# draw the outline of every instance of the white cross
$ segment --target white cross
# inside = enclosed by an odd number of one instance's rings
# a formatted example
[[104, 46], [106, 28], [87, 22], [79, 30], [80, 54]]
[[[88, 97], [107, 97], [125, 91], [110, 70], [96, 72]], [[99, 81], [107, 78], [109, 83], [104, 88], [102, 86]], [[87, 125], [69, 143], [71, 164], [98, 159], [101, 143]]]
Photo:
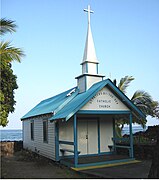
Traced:
[[94, 13], [95, 12], [90, 9], [90, 5], [88, 5], [88, 9], [84, 9], [84, 11], [88, 13], [88, 24], [90, 24], [90, 13]]

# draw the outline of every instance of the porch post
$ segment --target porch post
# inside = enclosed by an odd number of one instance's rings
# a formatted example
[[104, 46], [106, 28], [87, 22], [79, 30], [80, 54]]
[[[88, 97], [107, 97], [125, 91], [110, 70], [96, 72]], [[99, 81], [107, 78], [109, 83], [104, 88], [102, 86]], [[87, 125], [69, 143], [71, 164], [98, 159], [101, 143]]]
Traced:
[[59, 127], [58, 120], [55, 124], [55, 155], [56, 161], [59, 161]]
[[98, 126], [98, 154], [100, 154], [100, 119], [97, 120]]
[[132, 126], [132, 113], [130, 113], [129, 121], [129, 125], [130, 139], [130, 155], [129, 153], [130, 158], [133, 158], [134, 157], [133, 148], [133, 139]]
[[114, 146], [113, 150], [115, 154], [116, 152], [116, 137], [115, 124], [115, 118], [113, 118], [113, 148]]
[[76, 113], [74, 116], [74, 164], [76, 168], [78, 163], [78, 158], [77, 145], [77, 122]]

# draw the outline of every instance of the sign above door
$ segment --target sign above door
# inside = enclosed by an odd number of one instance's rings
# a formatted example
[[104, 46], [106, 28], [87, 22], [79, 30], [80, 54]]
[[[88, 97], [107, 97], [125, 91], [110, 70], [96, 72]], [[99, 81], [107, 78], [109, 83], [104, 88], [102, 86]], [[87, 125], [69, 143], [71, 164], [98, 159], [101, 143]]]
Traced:
[[105, 87], [97, 93], [88, 103], [81, 108], [81, 110], [119, 110], [117, 111], [121, 110], [123, 111], [124, 110], [129, 110], [127, 106], [118, 98], [106, 87]]

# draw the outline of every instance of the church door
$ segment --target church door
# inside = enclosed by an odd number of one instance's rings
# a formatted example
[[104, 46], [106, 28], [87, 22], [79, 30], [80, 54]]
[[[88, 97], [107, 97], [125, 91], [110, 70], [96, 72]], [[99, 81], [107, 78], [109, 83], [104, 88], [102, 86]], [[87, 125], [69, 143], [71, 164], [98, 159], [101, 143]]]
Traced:
[[82, 119], [80, 120], [79, 118], [78, 123], [78, 151], [82, 152], [80, 154], [80, 155], [89, 154], [97, 154], [98, 152], [98, 126], [97, 121], [96, 119], [90, 120], [92, 119]]

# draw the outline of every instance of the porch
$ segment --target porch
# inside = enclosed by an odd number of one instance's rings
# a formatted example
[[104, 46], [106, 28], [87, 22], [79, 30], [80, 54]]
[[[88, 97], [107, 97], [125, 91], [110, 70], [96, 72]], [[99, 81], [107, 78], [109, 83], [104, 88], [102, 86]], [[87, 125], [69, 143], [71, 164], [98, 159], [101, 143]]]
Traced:
[[[130, 162], [136, 159], [132, 158], [128, 157], [130, 156], [125, 155], [109, 154], [105, 154], [103, 155], [97, 155], [83, 156], [79, 156], [78, 159], [78, 164], [75, 166], [78, 168], [92, 166], [96, 166], [110, 164], [126, 162]], [[70, 167], [74, 167], [75, 163], [75, 161], [74, 157], [69, 157], [71, 158], [64, 158], [60, 160], [60, 164], [61, 163], [65, 165]]]
[[[83, 167], [100, 165], [107, 164], [111, 164], [119, 162], [123, 162], [130, 161], [134, 160], [133, 155], [133, 148], [132, 125], [132, 114], [128, 111], [116, 112], [117, 115], [124, 114], [129, 119], [130, 129], [130, 137], [128, 146], [120, 146], [117, 144], [119, 140], [124, 141], [126, 140], [122, 138], [116, 138], [115, 127], [115, 123], [114, 118], [108, 119], [108, 115], [113, 117], [115, 112], [109, 112], [102, 112], [107, 120], [102, 121], [102, 119], [98, 117], [99, 118], [93, 118], [91, 113], [91, 118], [87, 117], [88, 120], [86, 124], [89, 125], [89, 122], [91, 122], [91, 127], [92, 129], [94, 124], [94, 128], [91, 132], [91, 137], [86, 136], [86, 138], [84, 134], [84, 138], [81, 138], [79, 124], [80, 126], [83, 121], [82, 125], [87, 121], [81, 117], [77, 119], [76, 115], [74, 115], [73, 119], [69, 121], [70, 123], [66, 123], [63, 125], [64, 129], [63, 131], [60, 130], [61, 124], [57, 123], [56, 126], [56, 160], [65, 165], [71, 167]], [[124, 148], [128, 151], [127, 156], [118, 155], [116, 150], [119, 148]], [[111, 126], [106, 131], [106, 126], [102, 123], [107, 121], [111, 122]], [[82, 135], [85, 133], [84, 128], [85, 126], [81, 126], [82, 131]], [[102, 132], [112, 132], [109, 134], [102, 134]], [[61, 132], [62, 136], [59, 136], [59, 131]], [[80, 145], [80, 138], [82, 139], [82, 143]], [[87, 134], [89, 129], [87, 128]]]

